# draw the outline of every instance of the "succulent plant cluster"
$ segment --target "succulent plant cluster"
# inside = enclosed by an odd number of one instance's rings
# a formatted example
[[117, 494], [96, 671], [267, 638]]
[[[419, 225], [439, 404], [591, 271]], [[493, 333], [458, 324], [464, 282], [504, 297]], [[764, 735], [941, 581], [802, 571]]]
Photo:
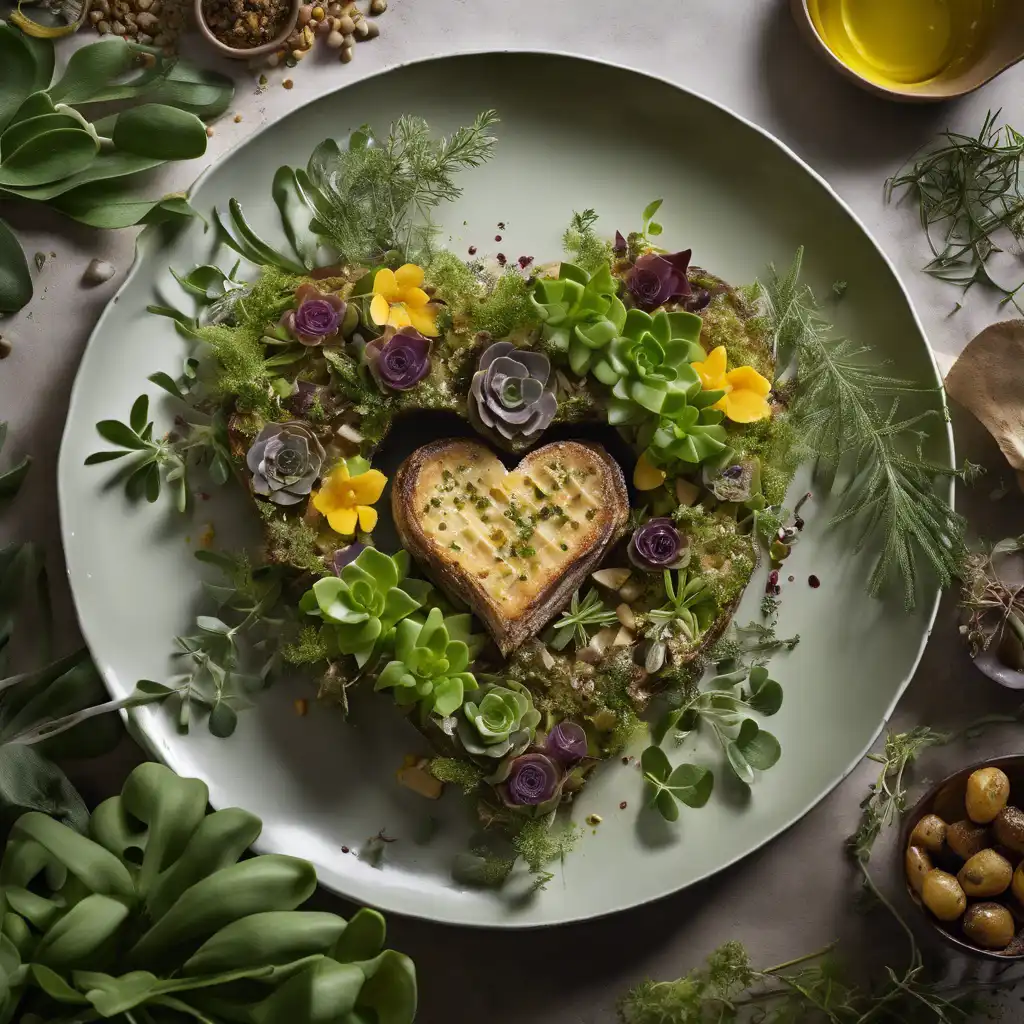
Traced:
[[235, 807], [208, 813], [208, 790], [202, 781], [180, 778], [162, 765], [146, 763], [133, 770], [120, 794], [96, 807], [86, 837], [38, 812], [25, 813], [16, 823], [0, 865], [0, 897], [5, 908], [0, 963], [4, 984], [0, 1020], [73, 1024], [96, 1020], [249, 1021], [264, 1024], [312, 1024], [327, 1020], [348, 1024], [412, 1024], [416, 1011], [416, 973], [410, 959], [384, 947], [384, 919], [374, 911], [361, 910], [349, 921], [332, 914], [297, 909], [315, 892], [317, 874], [305, 860], [277, 855], [242, 857], [261, 832], [261, 820]]

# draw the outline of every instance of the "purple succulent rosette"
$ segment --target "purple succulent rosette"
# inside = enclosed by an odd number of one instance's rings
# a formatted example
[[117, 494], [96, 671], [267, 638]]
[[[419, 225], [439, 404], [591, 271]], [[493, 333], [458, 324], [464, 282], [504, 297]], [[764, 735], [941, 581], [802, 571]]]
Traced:
[[574, 722], [566, 720], [555, 726], [548, 735], [545, 744], [545, 749], [549, 756], [566, 766], [575, 764], [588, 755], [588, 744], [586, 732], [581, 726]]
[[664, 517], [657, 517], [649, 520], [634, 531], [628, 546], [627, 553], [630, 561], [639, 568], [651, 572], [683, 568], [689, 563], [691, 552], [689, 539], [679, 531], [671, 519]]
[[509, 806], [534, 806], [546, 803], [554, 798], [559, 792], [563, 779], [563, 773], [559, 765], [544, 753], [532, 752], [521, 755], [512, 761], [507, 779], [501, 786], [501, 793], [504, 800]]
[[671, 254], [647, 254], [638, 258], [627, 280], [629, 290], [640, 308], [651, 310], [673, 299], [688, 297], [692, 292], [686, 275], [691, 255], [691, 249]]
[[431, 370], [431, 340], [411, 328], [405, 328], [389, 336], [382, 336], [371, 341], [365, 346], [365, 357], [367, 365], [378, 384], [385, 390], [402, 391], [410, 389], [426, 377]]
[[252, 484], [255, 493], [281, 505], [296, 504], [309, 494], [314, 484], [321, 474], [326, 455], [322, 445], [307, 425], [296, 421], [282, 423], [271, 423], [264, 427], [248, 451], [246, 460], [248, 468], [253, 475]]
[[309, 346], [323, 345], [337, 336], [347, 307], [347, 303], [336, 294], [322, 292], [313, 285], [303, 284], [295, 291], [296, 308], [284, 312], [279, 323], [301, 344]]
[[547, 388], [551, 370], [550, 360], [544, 353], [518, 348], [510, 342], [501, 341], [492, 344], [481, 354], [477, 370], [474, 374], [468, 398], [468, 410], [470, 421], [479, 432], [492, 437], [503, 445], [520, 441], [529, 442], [538, 437], [550, 424], [557, 410], [557, 401], [554, 393]]

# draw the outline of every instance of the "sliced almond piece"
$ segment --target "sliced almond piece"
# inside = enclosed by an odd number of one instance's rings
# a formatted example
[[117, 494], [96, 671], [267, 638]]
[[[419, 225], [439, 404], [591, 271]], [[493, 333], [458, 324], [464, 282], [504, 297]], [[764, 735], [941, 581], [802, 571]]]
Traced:
[[627, 581], [631, 574], [631, 570], [627, 568], [605, 568], [592, 573], [591, 578], [598, 584], [614, 591], [618, 591]]
[[634, 635], [629, 629], [622, 627], [617, 632], [613, 641], [613, 646], [630, 646], [634, 641]]
[[691, 506], [695, 504], [698, 499], [700, 494], [700, 490], [699, 486], [691, 481], [681, 478], [677, 478], [675, 482], [675, 495], [681, 506]]
[[426, 770], [418, 765], [402, 767], [396, 774], [398, 782], [402, 785], [423, 797], [434, 800], [439, 799], [443, 791], [443, 784]]
[[635, 616], [629, 604], [623, 602], [616, 607], [616, 616], [623, 627], [627, 629], [632, 630], [636, 628], [636, 621]]

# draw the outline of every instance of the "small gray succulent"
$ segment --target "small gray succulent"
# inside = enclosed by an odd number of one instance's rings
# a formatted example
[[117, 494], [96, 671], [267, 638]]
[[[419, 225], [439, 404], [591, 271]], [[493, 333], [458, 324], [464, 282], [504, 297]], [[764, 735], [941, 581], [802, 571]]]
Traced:
[[480, 357], [478, 368], [473, 377], [468, 400], [469, 418], [475, 429], [507, 447], [534, 440], [550, 425], [557, 409], [556, 395], [546, 388], [551, 370], [549, 358], [543, 353], [518, 348], [510, 342], [502, 341], [491, 344]]
[[296, 421], [272, 423], [264, 427], [247, 452], [247, 465], [253, 476], [254, 492], [280, 505], [289, 505], [297, 503], [310, 493], [313, 485], [320, 476], [325, 458], [325, 452], [320, 442], [306, 424]]

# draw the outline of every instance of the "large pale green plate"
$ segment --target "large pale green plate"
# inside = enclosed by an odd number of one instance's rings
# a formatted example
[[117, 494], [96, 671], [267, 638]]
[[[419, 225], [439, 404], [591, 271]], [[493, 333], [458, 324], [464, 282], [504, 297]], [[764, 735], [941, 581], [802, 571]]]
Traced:
[[[644, 810], [640, 772], [617, 761], [602, 768], [573, 811], [578, 822], [594, 811], [603, 817], [536, 898], [520, 903], [452, 883], [448, 867], [471, 833], [465, 803], [456, 791], [433, 804], [396, 785], [395, 772], [406, 753], [423, 751], [422, 740], [385, 699], [366, 693], [347, 724], [336, 710], [321, 705], [298, 717], [292, 702], [309, 689], [285, 680], [261, 696], [229, 740], [216, 740], [201, 727], [182, 737], [161, 708], [138, 714], [138, 729], [152, 753], [180, 773], [207, 781], [214, 806], [241, 805], [264, 819], [260, 848], [310, 858], [324, 883], [348, 897], [393, 911], [454, 923], [511, 927], [559, 923], [618, 911], [689, 886], [761, 846], [808, 811], [850, 770], [872, 741], [915, 669], [935, 612], [936, 592], [922, 592], [915, 613], [905, 614], [900, 593], [874, 601], [863, 590], [874, 555], [853, 553], [851, 534], [827, 529], [830, 502], [813, 499], [806, 508], [808, 529], [783, 575], [796, 577], [785, 589], [780, 629], [803, 637], [794, 653], [777, 657], [772, 671], [785, 685], [785, 705], [771, 726], [783, 744], [782, 761], [749, 789], [730, 784], [713, 747], [695, 752], [716, 767], [717, 790], [708, 806], [669, 825]], [[850, 282], [846, 296], [830, 310], [841, 329], [874, 347], [876, 359], [930, 387], [938, 383], [937, 371], [905, 291], [875, 241], [824, 181], [771, 136], [711, 102], [634, 71], [560, 55], [491, 53], [414, 63], [359, 82], [320, 99], [249, 139], [202, 178], [192, 199], [203, 214], [237, 196], [259, 231], [284, 244], [271, 194], [273, 172], [282, 162], [303, 163], [316, 143], [369, 122], [382, 132], [401, 113], [423, 115], [439, 131], [453, 129], [487, 106], [501, 113], [500, 141], [494, 162], [465, 176], [465, 196], [443, 215], [450, 247], [554, 259], [560, 254], [560, 235], [573, 210], [597, 209], [604, 233], [633, 229], [648, 201], [663, 196], [664, 243], [694, 250], [694, 261], [736, 283], [748, 282], [804, 244], [809, 280], [824, 295], [838, 278]], [[155, 371], [178, 373], [185, 348], [170, 324], [144, 311], [159, 293], [175, 305], [186, 301], [169, 274], [208, 260], [213, 239], [198, 220], [169, 244], [147, 237], [137, 265], [94, 331], [78, 375], [61, 452], [59, 482], [63, 536], [74, 594], [85, 636], [114, 696], [127, 695], [139, 678], [166, 679], [173, 636], [187, 629], [200, 601], [201, 566], [190, 556], [205, 523], [214, 522], [219, 545], [254, 537], [254, 514], [238, 488], [177, 518], [168, 501], [131, 506], [104, 467], [83, 467], [84, 457], [101, 446], [95, 421], [126, 413]], [[392, 837], [381, 868], [350, 853], [383, 828]], [[756, 615], [765, 579], [761, 569], [739, 614], [741, 622]], [[938, 428], [938, 459], [952, 459], [950, 436]], [[416, 843], [430, 815], [440, 826], [429, 844]], [[175, 409], [159, 404], [160, 425], [169, 426]], [[810, 486], [806, 473], [796, 480], [791, 497]], [[688, 747], [672, 752], [673, 759], [695, 755]], [[808, 587], [809, 574], [820, 576], [820, 590]]]

